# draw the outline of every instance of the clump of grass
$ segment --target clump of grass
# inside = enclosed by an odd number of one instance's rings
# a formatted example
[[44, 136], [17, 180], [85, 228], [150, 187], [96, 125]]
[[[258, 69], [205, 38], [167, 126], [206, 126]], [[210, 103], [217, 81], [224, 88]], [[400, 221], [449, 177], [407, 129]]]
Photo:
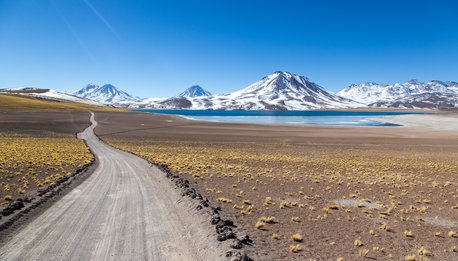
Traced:
[[303, 238], [302, 235], [301, 235], [298, 233], [294, 234], [293, 233], [292, 238], [293, 240], [298, 242], [302, 242]]
[[338, 210], [339, 208], [339, 206], [337, 205], [329, 205], [327, 208], [334, 210]]
[[276, 204], [275, 203], [272, 199], [271, 197], [266, 197], [264, 203], [265, 206], [272, 205]]
[[276, 223], [276, 217], [272, 216], [268, 216], [270, 217], [261, 217], [260, 220], [261, 221], [265, 223], [269, 223], [271, 224]]
[[236, 204], [232, 207], [235, 209], [242, 210], [245, 208], [243, 206], [237, 205]]
[[290, 208], [290, 207], [287, 202], [281, 202], [280, 205], [280, 209], [289, 208]]
[[368, 253], [369, 255], [369, 250], [367, 249], [362, 249], [358, 251], [358, 255], [361, 257], [367, 257]]
[[417, 259], [416, 255], [408, 255], [405, 257], [405, 261], [417, 261]]
[[408, 230], [405, 230], [404, 232], [404, 236], [409, 238], [413, 238], [414, 237], [412, 231]]
[[363, 244], [361, 240], [357, 239], [354, 241], [354, 246], [359, 247], [363, 246]]
[[300, 217], [293, 217], [290, 219], [294, 222], [301, 222], [301, 221]]
[[221, 197], [217, 198], [217, 202], [218, 201], [222, 203], [232, 203], [232, 200], [230, 199], [225, 198]]
[[429, 256], [432, 254], [423, 246], [422, 245], [418, 251], [417, 251], [420, 256]]
[[387, 231], [391, 231], [391, 230], [388, 224], [384, 223], [380, 226], [380, 229]]
[[245, 199], [244, 198], [243, 203], [247, 205], [251, 205], [253, 204], [249, 201], [251, 200]]
[[289, 247], [289, 251], [293, 253], [297, 253], [301, 251], [302, 251], [302, 246], [301, 248], [300, 244], [295, 244], [297, 245], [290, 245]]
[[265, 222], [259, 220], [255, 225], [255, 226], [257, 229], [261, 229], [267, 224]]

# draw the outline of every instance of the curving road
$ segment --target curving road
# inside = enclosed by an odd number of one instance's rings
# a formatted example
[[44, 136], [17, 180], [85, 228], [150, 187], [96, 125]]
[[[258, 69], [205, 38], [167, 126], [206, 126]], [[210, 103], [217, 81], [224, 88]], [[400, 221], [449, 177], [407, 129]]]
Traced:
[[150, 167], [146, 161], [140, 158], [113, 148], [103, 143], [95, 136], [93, 131], [97, 124], [91, 111], [91, 126], [79, 134], [79, 138], [85, 139], [98, 160], [98, 167], [84, 182], [64, 196], [23, 228], [0, 248], [0, 260], [201, 260], [216, 260], [221, 259], [216, 249], [208, 245], [208, 230], [201, 218], [194, 216], [188, 208], [176, 204], [180, 197], [160, 170]]

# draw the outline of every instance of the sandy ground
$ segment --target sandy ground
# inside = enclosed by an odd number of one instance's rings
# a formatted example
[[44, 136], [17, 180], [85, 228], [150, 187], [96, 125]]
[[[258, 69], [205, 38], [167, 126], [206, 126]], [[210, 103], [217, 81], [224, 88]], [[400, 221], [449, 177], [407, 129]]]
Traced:
[[86, 140], [98, 160], [98, 167], [91, 176], [32, 221], [0, 247], [0, 260], [218, 260], [222, 258], [214, 240], [209, 240], [210, 233], [208, 221], [189, 211], [189, 207], [165, 177], [157, 168], [151, 168], [145, 160], [110, 147], [99, 141], [93, 133], [97, 123], [91, 118], [93, 124], [79, 136]]
[[427, 114], [423, 115], [413, 114], [409, 115], [389, 116], [380, 119], [393, 123], [401, 124], [403, 128], [407, 128], [427, 130], [433, 131], [444, 132], [456, 132], [458, 129], [458, 117], [457, 113], [444, 113], [440, 114]]
[[[223, 207], [223, 212], [256, 241], [248, 253], [257, 260], [335, 260], [339, 257], [349, 260], [369, 258], [377, 260], [402, 260], [408, 255], [435, 260], [452, 260], [458, 256], [454, 252], [458, 239], [447, 234], [458, 229], [454, 220], [458, 220], [458, 213], [454, 206], [458, 204], [457, 164], [458, 150], [457, 114], [412, 115], [391, 118], [387, 121], [403, 123], [404, 127], [333, 127], [281, 125], [234, 124], [193, 121], [170, 115], [155, 115], [136, 113], [125, 114], [97, 113], [100, 125], [95, 131], [104, 141], [170, 165], [192, 181], [206, 196]], [[260, 218], [274, 216], [278, 222], [256, 229], [255, 224]], [[242, 202], [248, 199], [254, 208], [250, 214], [241, 214], [240, 208], [246, 210], [248, 205]], [[289, 245], [299, 244], [302, 250], [297, 253], [288, 252]], [[299, 233], [305, 238], [300, 242], [294, 242], [291, 238], [294, 233]], [[275, 205], [265, 205], [265, 197], [271, 197]], [[218, 202], [218, 198], [231, 199], [231, 203]], [[278, 234], [280, 239], [272, 239], [272, 233]], [[280, 208], [281, 203], [286, 203], [288, 207]], [[337, 209], [329, 209], [333, 204], [337, 205]], [[420, 251], [424, 246], [429, 252]]]

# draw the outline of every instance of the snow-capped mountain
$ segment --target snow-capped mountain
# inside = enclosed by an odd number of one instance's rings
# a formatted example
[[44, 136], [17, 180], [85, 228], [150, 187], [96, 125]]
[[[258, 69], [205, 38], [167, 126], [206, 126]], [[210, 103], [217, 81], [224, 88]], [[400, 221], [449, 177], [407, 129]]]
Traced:
[[359, 107], [364, 106], [357, 102], [344, 98], [340, 97], [325, 90], [320, 86], [310, 81], [308, 78], [287, 72], [278, 71], [263, 78], [241, 90], [227, 94], [220, 95], [191, 97], [187, 96], [183, 96], [166, 99], [146, 99], [137, 103], [133, 103], [128, 107], [143, 108], [189, 109], [220, 109], [267, 110], [298, 110], [328, 108], [340, 108]]
[[81, 103], [98, 106], [105, 106], [107, 105], [96, 101], [80, 97], [66, 93], [57, 91], [52, 89], [35, 88], [29, 87], [23, 88], [0, 89], [0, 92], [9, 93], [26, 96], [36, 97], [45, 99], [56, 100], [60, 100], [76, 102]]
[[193, 85], [187, 89], [182, 93], [178, 95], [180, 97], [191, 98], [195, 97], [199, 97], [212, 96], [212, 93], [202, 88], [201, 86], [197, 85]]
[[128, 101], [129, 102], [139, 101], [140, 99], [129, 94], [121, 90], [110, 84], [106, 84], [102, 86], [94, 85], [89, 83], [88, 85], [79, 90], [71, 93], [74, 95], [84, 98], [93, 100], [98, 102], [114, 104], [115, 103], [124, 102]]
[[305, 109], [328, 108], [336, 108], [357, 107], [361, 105], [356, 102], [340, 97], [325, 90], [320, 86], [305, 77], [290, 73], [291, 72], [276, 71], [241, 90], [228, 94], [225, 98], [232, 100], [229, 105], [239, 106], [244, 109], [290, 109]]
[[439, 81], [435, 80], [427, 82], [421, 82], [414, 79], [404, 83], [386, 84], [378, 84], [373, 82], [358, 84], [353, 84], [343, 89], [336, 94], [349, 99], [356, 100], [371, 107], [388, 107], [411, 108], [427, 108], [450, 107], [454, 107], [458, 106], [458, 83], [450, 81]]

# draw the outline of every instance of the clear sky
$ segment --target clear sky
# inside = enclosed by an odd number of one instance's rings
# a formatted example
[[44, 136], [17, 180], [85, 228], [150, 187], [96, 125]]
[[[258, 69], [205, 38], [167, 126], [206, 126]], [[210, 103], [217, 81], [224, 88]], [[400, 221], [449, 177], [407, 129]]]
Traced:
[[418, 79], [424, 81], [433, 79], [458, 81], [458, 0], [414, 0], [373, 0], [355, 1], [349, 0], [321, 1], [219, 0], [204, 1], [86, 0], [0, 0], [0, 88], [33, 86], [61, 90], [75, 90], [89, 83], [101, 84], [110, 83], [130, 93], [143, 97], [163, 97], [176, 95], [189, 86], [198, 84], [217, 94], [238, 90], [277, 70], [284, 70], [303, 75], [331, 91], [337, 91], [350, 84], [368, 81], [387, 83]]

